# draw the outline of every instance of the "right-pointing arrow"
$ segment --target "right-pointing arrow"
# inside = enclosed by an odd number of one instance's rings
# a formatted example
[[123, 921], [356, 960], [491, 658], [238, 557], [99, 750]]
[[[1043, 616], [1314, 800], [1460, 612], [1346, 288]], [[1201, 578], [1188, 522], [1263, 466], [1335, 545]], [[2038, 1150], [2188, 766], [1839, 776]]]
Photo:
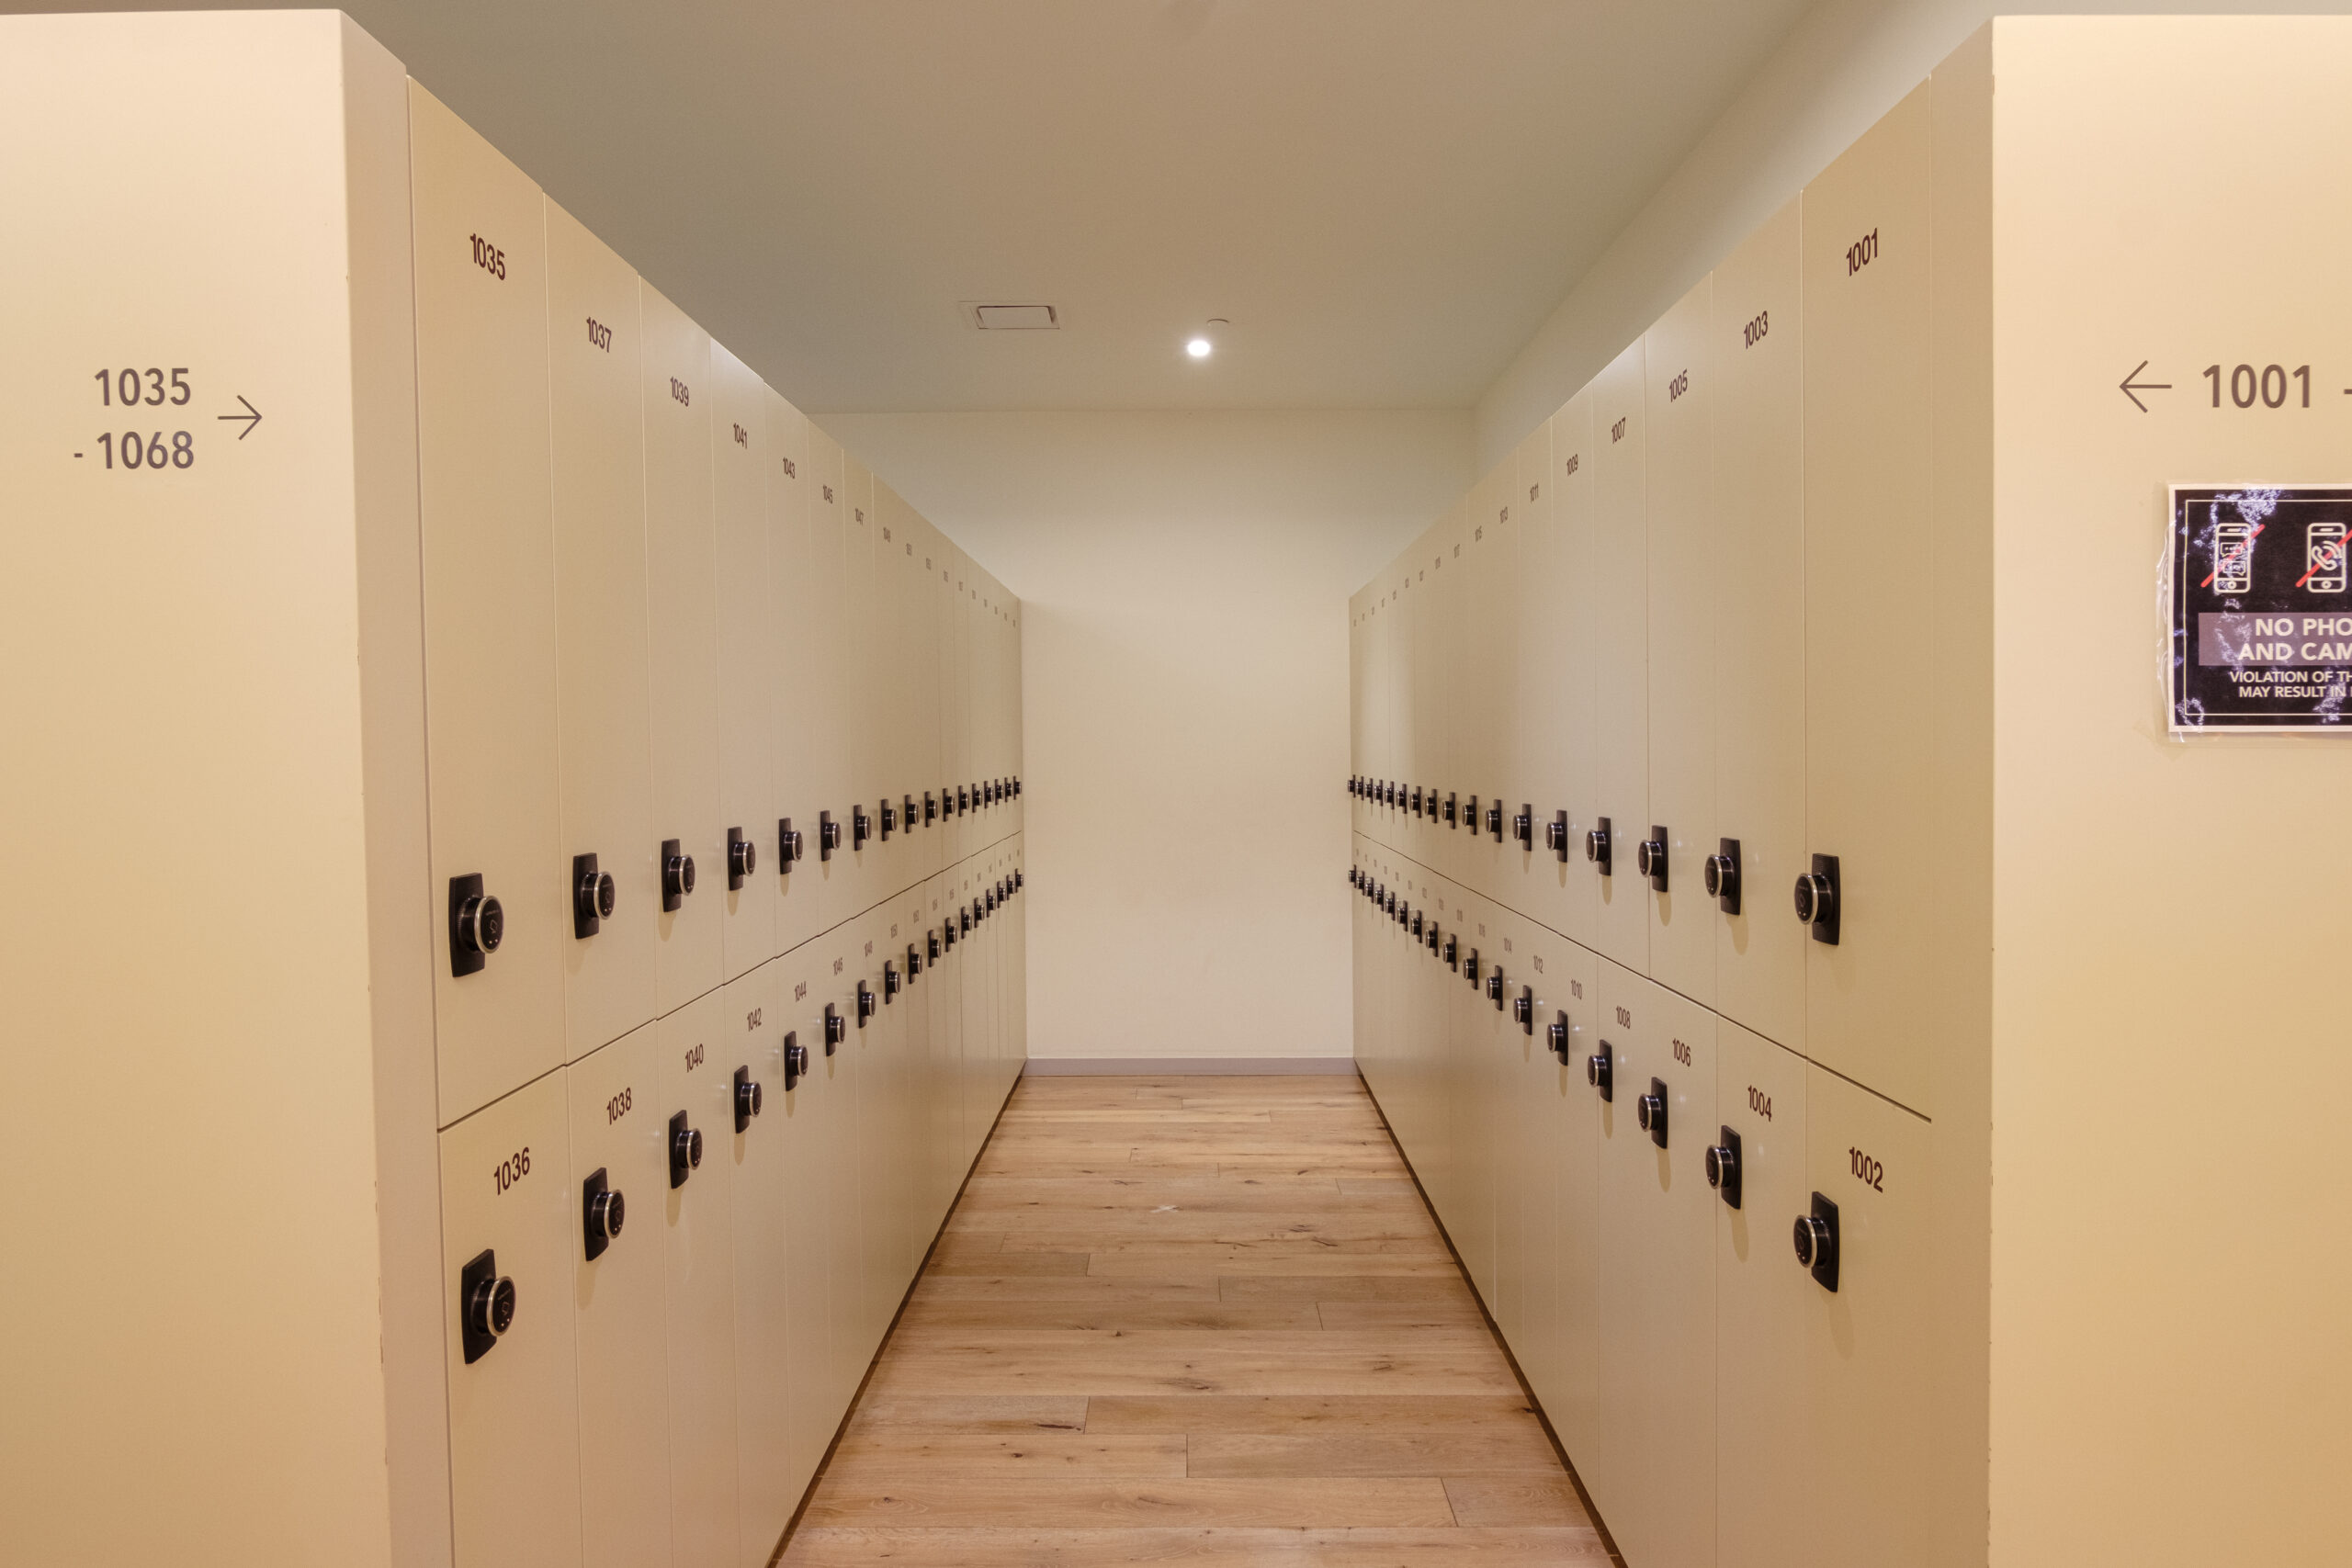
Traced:
[[2135, 381], [2135, 378], [2147, 367], [2149, 362], [2144, 359], [2128, 374], [2120, 384], [2120, 389], [2143, 413], [2149, 412], [2147, 405], [2136, 395], [2139, 391], [2155, 389], [2171, 389], [2170, 383], [2149, 383]]

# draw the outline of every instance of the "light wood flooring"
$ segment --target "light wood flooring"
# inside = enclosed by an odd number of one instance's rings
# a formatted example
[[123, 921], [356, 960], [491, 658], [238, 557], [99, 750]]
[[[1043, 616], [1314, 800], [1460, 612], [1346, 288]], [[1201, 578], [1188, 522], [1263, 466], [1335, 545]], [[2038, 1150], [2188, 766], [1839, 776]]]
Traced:
[[1095, 1568], [1131, 1562], [1325, 1568], [1607, 1563], [1610, 1556], [1359, 1080], [1348, 1077], [1046, 1077], [1021, 1081], [883, 1352], [781, 1558], [786, 1568], [877, 1563], [993, 1568]]

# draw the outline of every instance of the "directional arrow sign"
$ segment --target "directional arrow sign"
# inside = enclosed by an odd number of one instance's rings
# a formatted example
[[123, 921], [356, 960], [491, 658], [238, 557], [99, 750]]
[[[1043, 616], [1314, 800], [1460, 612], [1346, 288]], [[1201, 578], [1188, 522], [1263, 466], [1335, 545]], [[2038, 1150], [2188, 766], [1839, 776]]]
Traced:
[[2141, 364], [2129, 372], [2120, 384], [2120, 389], [2143, 413], [2149, 412], [2147, 405], [2136, 395], [2140, 391], [2156, 389], [2171, 389], [2170, 383], [2144, 383], [2135, 379], [2147, 367], [2149, 362], [2143, 359]]
[[238, 400], [245, 412], [242, 413], [227, 413], [216, 417], [220, 420], [232, 421], [242, 420], [246, 422], [243, 429], [240, 433], [238, 438], [241, 442], [256, 427], [262, 417], [248, 400], [239, 394]]

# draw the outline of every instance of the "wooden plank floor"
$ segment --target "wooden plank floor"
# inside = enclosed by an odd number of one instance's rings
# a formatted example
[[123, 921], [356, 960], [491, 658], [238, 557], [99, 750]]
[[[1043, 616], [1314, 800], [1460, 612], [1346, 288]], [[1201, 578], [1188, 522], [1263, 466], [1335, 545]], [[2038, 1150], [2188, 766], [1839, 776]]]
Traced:
[[965, 1568], [1080, 1568], [1178, 1561], [1191, 1568], [1404, 1568], [1442, 1562], [1497, 1568], [1611, 1560], [1360, 1082], [1342, 1077], [1044, 1077], [1022, 1080], [883, 1353], [781, 1559], [790, 1568], [882, 1562]]

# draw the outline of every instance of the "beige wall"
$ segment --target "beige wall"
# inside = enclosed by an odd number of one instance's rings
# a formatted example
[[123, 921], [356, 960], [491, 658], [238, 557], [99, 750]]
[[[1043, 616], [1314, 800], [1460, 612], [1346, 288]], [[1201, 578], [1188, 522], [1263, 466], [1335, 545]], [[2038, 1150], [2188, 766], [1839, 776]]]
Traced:
[[1503, 457], [1672, 305], [1718, 262], [1882, 117], [1994, 14], [2340, 13], [2345, 0], [1823, 0], [1798, 24], [1647, 204], [1569, 292], [1480, 400], [1476, 412], [1476, 462], [1481, 472]]
[[1470, 480], [1467, 412], [819, 415], [914, 504], [1023, 597], [1031, 1055], [1038, 1057], [1350, 1055], [1348, 818], [1347, 597]]

